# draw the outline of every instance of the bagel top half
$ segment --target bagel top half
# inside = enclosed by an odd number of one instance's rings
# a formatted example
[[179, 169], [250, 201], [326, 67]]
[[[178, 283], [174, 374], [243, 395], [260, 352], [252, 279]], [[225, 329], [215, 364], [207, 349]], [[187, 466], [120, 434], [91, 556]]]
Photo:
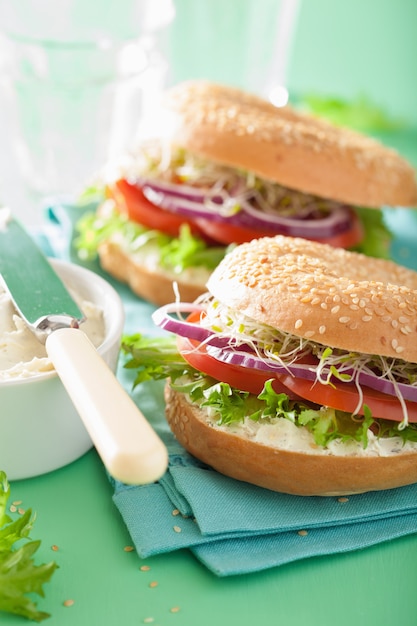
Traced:
[[345, 128], [337, 127], [325, 120], [295, 110], [289, 106], [278, 108], [258, 96], [244, 92], [239, 89], [201, 80], [182, 82], [167, 92], [163, 106], [168, 110], [173, 122], [172, 143], [194, 153], [221, 163], [252, 172], [261, 177], [302, 192], [355, 205], [368, 207], [395, 206], [412, 207], [417, 205], [417, 189], [415, 172], [411, 165], [395, 151], [366, 136]]
[[220, 302], [257, 321], [300, 337], [342, 350], [387, 356], [417, 363], [417, 272], [398, 265], [391, 261], [371, 258], [361, 254], [298, 238], [277, 236], [258, 239], [238, 246], [224, 258], [211, 275], [207, 283], [208, 290]]

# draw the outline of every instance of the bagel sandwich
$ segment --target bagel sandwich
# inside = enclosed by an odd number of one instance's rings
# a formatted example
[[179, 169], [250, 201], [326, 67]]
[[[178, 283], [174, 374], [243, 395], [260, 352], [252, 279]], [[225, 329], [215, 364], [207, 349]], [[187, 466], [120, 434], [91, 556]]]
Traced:
[[372, 256], [387, 256], [388, 237], [379, 208], [384, 205], [411, 207], [417, 205], [417, 190], [414, 170], [399, 154], [372, 139], [287, 106], [278, 108], [261, 98], [232, 87], [197, 80], [181, 83], [165, 93], [158, 119], [165, 131], [141, 144], [104, 182], [108, 201], [100, 206], [98, 213], [81, 221], [78, 243], [80, 249], [94, 246], [104, 269], [130, 285], [137, 294], [158, 305], [168, 302], [173, 298], [172, 282], [177, 281], [182, 299], [193, 299], [203, 292], [210, 273], [231, 246], [264, 236], [283, 235], [302, 238], [362, 252]]
[[298, 238], [275, 236], [240, 244], [223, 259], [209, 278], [206, 293], [194, 303], [175, 302], [156, 309], [153, 322], [170, 334], [150, 339], [137, 336], [126, 337], [122, 347], [131, 358], [129, 367], [137, 368], [137, 384], [150, 377], [167, 379], [165, 391], [167, 421], [177, 440], [195, 457], [225, 475], [272, 490], [297, 495], [342, 495], [395, 488], [417, 482], [417, 272], [384, 260]]

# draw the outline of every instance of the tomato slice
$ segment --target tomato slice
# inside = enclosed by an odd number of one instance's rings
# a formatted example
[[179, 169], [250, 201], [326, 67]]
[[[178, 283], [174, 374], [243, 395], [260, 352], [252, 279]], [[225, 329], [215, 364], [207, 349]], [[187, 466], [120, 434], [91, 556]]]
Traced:
[[[277, 376], [282, 384], [292, 392], [314, 403], [330, 407], [351, 413], [356, 410], [358, 399], [358, 392], [354, 383], [339, 383], [334, 387], [296, 378], [289, 375], [283, 375], [279, 374]], [[368, 406], [374, 418], [383, 418], [388, 420], [401, 422], [404, 418], [403, 410], [399, 400], [395, 397], [366, 387], [362, 387], [363, 395], [363, 404]], [[409, 422], [417, 422], [417, 403], [407, 401], [407, 409]], [[363, 415], [363, 409], [359, 409], [358, 413]]]
[[[238, 244], [250, 241], [253, 239], [271, 235], [280, 234], [278, 230], [274, 232], [270, 229], [265, 229], [259, 230], [212, 220], [199, 218], [195, 221], [201, 229], [209, 236], [213, 239], [221, 243], [228, 244], [234, 243]], [[356, 213], [352, 211], [352, 220], [351, 227], [345, 232], [326, 238], [317, 238], [311, 237], [311, 239], [337, 247], [344, 248], [350, 248], [355, 246], [361, 242], [363, 238], [363, 230], [361, 222]]]
[[[189, 364], [196, 369], [219, 381], [227, 383], [236, 388], [256, 395], [260, 394], [266, 381], [275, 377], [269, 372], [264, 372], [261, 370], [248, 369], [247, 367], [224, 363], [219, 361], [207, 353], [205, 346], [196, 341], [185, 337], [177, 336], [177, 346], [180, 353]], [[294, 394], [277, 380], [273, 385], [274, 389], [277, 393], [284, 392], [293, 397]]]
[[[345, 383], [336, 381], [335, 386], [327, 385], [295, 377], [291, 375], [265, 371], [221, 362], [207, 353], [206, 347], [195, 340], [178, 336], [177, 341], [178, 349], [185, 360], [193, 367], [217, 380], [225, 382], [238, 389], [258, 395], [262, 391], [264, 384], [267, 380], [275, 379], [273, 385], [275, 391], [287, 393], [291, 398], [300, 398], [318, 405], [327, 406], [350, 413], [356, 410], [358, 402], [358, 392], [356, 386], [352, 383]], [[381, 418], [393, 421], [401, 422], [404, 418], [402, 406], [397, 398], [363, 386], [363, 403], [368, 406], [374, 418]], [[417, 422], [417, 403], [407, 401], [408, 418], [410, 423]], [[195, 312], [189, 315], [186, 321], [197, 323], [201, 313]], [[359, 409], [359, 414], [363, 414], [363, 410]]]
[[180, 216], [160, 208], [149, 201], [145, 196], [140, 188], [131, 184], [124, 179], [120, 179], [107, 188], [107, 195], [114, 200], [120, 212], [126, 214], [130, 219], [139, 223], [148, 228], [158, 230], [174, 237], [178, 236], [181, 226], [185, 223], [189, 224], [192, 233], [207, 239], [206, 235], [195, 223]]

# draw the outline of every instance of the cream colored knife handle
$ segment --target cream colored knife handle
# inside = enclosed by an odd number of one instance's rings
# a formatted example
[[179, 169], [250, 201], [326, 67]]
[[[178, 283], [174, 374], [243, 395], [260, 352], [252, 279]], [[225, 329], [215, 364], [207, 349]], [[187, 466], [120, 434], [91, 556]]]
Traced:
[[83, 422], [105, 466], [113, 477], [128, 484], [147, 484], [159, 479], [167, 468], [167, 452], [165, 446], [94, 347], [83, 331], [77, 329], [66, 328], [53, 331], [46, 340], [47, 352], [56, 370]]

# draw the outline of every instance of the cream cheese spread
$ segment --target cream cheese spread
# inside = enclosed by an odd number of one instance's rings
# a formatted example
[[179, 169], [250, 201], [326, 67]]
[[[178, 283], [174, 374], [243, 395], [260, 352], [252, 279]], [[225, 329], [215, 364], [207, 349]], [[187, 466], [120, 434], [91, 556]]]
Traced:
[[282, 418], [273, 419], [270, 423], [260, 423], [247, 418], [242, 422], [225, 426], [218, 426], [211, 415], [208, 419], [214, 427], [252, 441], [258, 443], [279, 449], [294, 452], [323, 455], [367, 457], [385, 457], [417, 450], [417, 443], [408, 441], [404, 443], [400, 437], [378, 438], [372, 432], [368, 430], [368, 444], [365, 449], [360, 442], [353, 441], [345, 442], [338, 440], [331, 441], [326, 448], [318, 446], [314, 441], [313, 435], [306, 428], [298, 427], [288, 419]]
[[[9, 295], [0, 284], [0, 381], [15, 379], [20, 379], [37, 376], [54, 370], [53, 366], [48, 357], [44, 345], [39, 342], [20, 316], [16, 312]], [[82, 323], [81, 328], [87, 335], [96, 348], [104, 341], [105, 327], [103, 313], [98, 307], [87, 301], [83, 301], [76, 294], [71, 293], [86, 317], [86, 321]]]

